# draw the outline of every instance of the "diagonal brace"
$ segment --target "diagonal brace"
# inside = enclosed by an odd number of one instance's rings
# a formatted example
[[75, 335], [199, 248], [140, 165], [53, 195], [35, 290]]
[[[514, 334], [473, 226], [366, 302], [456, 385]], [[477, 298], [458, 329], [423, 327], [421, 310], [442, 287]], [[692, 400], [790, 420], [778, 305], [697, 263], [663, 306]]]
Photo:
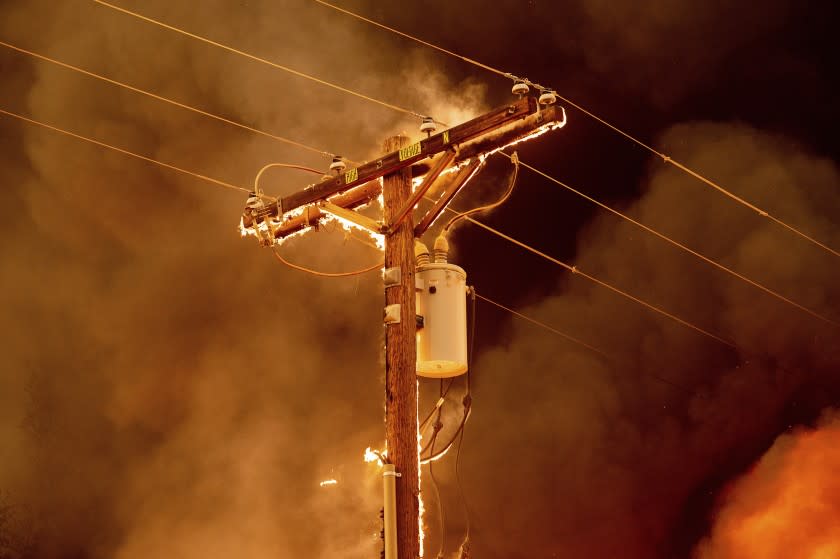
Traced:
[[455, 196], [461, 189], [477, 172], [484, 163], [484, 159], [477, 158], [462, 167], [452, 181], [445, 189], [439, 198], [423, 217], [414, 229], [414, 235], [418, 238], [423, 235]]
[[424, 178], [422, 183], [416, 189], [412, 195], [395, 215], [392, 222], [387, 224], [386, 233], [392, 232], [413, 209], [426, 193], [440, 174], [450, 166], [454, 160], [458, 152], [457, 148], [447, 150], [440, 159]]
[[337, 217], [344, 219], [373, 232], [378, 234], [383, 232], [383, 224], [374, 220], [357, 212], [337, 205], [328, 201], [324, 201], [319, 204], [320, 209]]

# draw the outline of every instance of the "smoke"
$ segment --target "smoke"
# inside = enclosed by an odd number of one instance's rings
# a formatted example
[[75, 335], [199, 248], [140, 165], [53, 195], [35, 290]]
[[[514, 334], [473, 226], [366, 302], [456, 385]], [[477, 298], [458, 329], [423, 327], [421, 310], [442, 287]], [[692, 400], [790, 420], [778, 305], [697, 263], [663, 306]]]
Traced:
[[814, 558], [839, 556], [840, 548], [837, 537], [837, 527], [840, 522], [840, 489], [834, 477], [840, 465], [840, 452], [837, 445], [840, 440], [840, 420], [836, 413], [827, 413], [816, 429], [796, 429], [779, 437], [767, 453], [750, 472], [736, 482], [724, 499], [711, 535], [699, 547], [696, 556], [700, 559], [723, 559], [743, 556]]
[[[372, 557], [378, 550], [379, 479], [360, 451], [382, 440], [381, 284], [375, 274], [337, 282], [288, 271], [235, 230], [244, 195], [2, 117], [0, 160], [5, 186], [0, 191], [0, 329], [3, 357], [0, 373], [0, 552], [11, 557], [193, 557], [234, 553], [252, 556]], [[462, 454], [461, 477], [469, 502], [476, 557], [621, 556], [631, 558], [687, 556], [699, 536], [691, 531], [696, 493], [754, 460], [794, 394], [836, 400], [837, 343], [828, 327], [610, 217], [600, 217], [580, 234], [576, 265], [737, 342], [738, 353], [575, 277], [564, 279], [547, 298], [524, 310], [609, 352], [609, 361], [480, 306], [478, 340], [502, 327], [501, 344], [482, 352], [473, 372], [474, 408]], [[374, 157], [385, 135], [403, 131], [416, 136], [418, 121], [89, 3], [5, 2], [0, 27], [5, 40], [222, 115], [358, 160]], [[200, 7], [170, 2], [123, 2], [123, 6], [453, 124], [483, 110], [487, 93], [471, 76], [455, 81], [433, 58], [311, 3], [258, 1], [244, 4], [215, 0]], [[17, 54], [4, 51], [1, 106], [247, 188], [263, 164], [278, 160], [325, 168], [328, 158], [271, 141]], [[814, 309], [829, 314], [838, 306], [837, 267], [824, 253], [659, 162], [652, 163], [642, 198], [625, 209], [631, 215]], [[671, 128], [660, 140], [664, 150], [835, 247], [840, 243], [833, 220], [840, 210], [836, 164], [749, 126], [692, 122]], [[591, 25], [570, 26], [599, 76], [616, 75], [673, 100], [715, 71], [727, 54], [779, 23], [776, 10], [765, 11], [758, 32], [683, 44], [685, 8], [640, 10], [641, 25], [627, 27], [600, 3], [586, 9]], [[363, 268], [381, 256], [328, 230], [283, 244], [284, 253], [295, 262], [330, 271]], [[272, 169], [262, 185], [270, 194], [289, 194], [314, 178]], [[692, 68], [663, 64], [662, 37], [674, 42], [677, 61], [711, 48]], [[442, 490], [451, 510], [452, 456], [439, 464]], [[459, 542], [464, 519], [449, 514], [449, 552]], [[444, 422], [455, 421], [460, 394], [451, 395]], [[703, 29], [715, 26], [714, 7], [704, 6]], [[493, 28], [514, 13], [503, 9]], [[634, 57], [604, 59], [610, 51]]]
[[[3, 117], [2, 261], [0, 335], [4, 341], [0, 383], [1, 557], [203, 557], [228, 553], [260, 557], [369, 557], [379, 552], [380, 479], [374, 467], [362, 463], [363, 448], [382, 442], [381, 282], [375, 273], [345, 280], [320, 279], [284, 268], [251, 240], [241, 240], [236, 227], [245, 195]], [[93, 3], [9, 2], [0, 25], [4, 40], [232, 119], [357, 159], [378, 153], [384, 136], [406, 128], [415, 136], [420, 122], [123, 15]], [[329, 159], [257, 136], [22, 55], [4, 51], [4, 108], [245, 188], [265, 162], [284, 161], [326, 168]], [[194, 8], [167, 2], [127, 2], [120, 5], [378, 97], [395, 90], [405, 94], [390, 100], [454, 121], [481, 108], [481, 86], [451, 83], [418, 54], [379, 48], [374, 39], [333, 23], [320, 7], [294, 2], [233, 3], [217, 1]], [[323, 271], [350, 270], [374, 264], [382, 255], [329, 229], [282, 246], [288, 259]], [[262, 185], [271, 194], [287, 194], [318, 178], [273, 170]], [[336, 486], [320, 487], [326, 477], [338, 479]]]
[[[560, 48], [571, 49], [577, 47], [593, 74], [611, 78], [614, 84], [619, 82], [627, 93], [646, 97], [656, 105], [669, 106], [692, 94], [692, 90], [705, 87], [743, 51], [749, 50], [752, 44], [778, 31], [784, 24], [790, 8], [786, 0], [772, 1], [763, 5], [762, 17], [757, 18], [752, 11], [728, 3], [708, 2], [700, 4], [683, 0], [654, 0], [620, 5], [604, 0], [585, 0], [578, 5], [579, 12], [573, 11], [572, 17], [581, 23], [577, 26], [569, 26], [571, 33], [558, 34]], [[587, 46], [579, 50], [580, 44]]]
[[[477, 552], [491, 557], [572, 556], [672, 557], [688, 555], [697, 522], [690, 509], [701, 505], [698, 488], [715, 493], [715, 480], [751, 461], [795, 394], [821, 392], [824, 406], [838, 395], [828, 380], [840, 364], [833, 327], [778, 301], [609, 215], [596, 219], [579, 238], [577, 267], [735, 342], [736, 351], [575, 276], [563, 279], [551, 296], [523, 311], [610, 353], [609, 360], [523, 322], [513, 322], [500, 344], [483, 353], [475, 368], [474, 411], [464, 458], [465, 484], [476, 514]], [[837, 319], [838, 273], [831, 256], [660, 162], [652, 162], [642, 197], [623, 210], [631, 216], [814, 309]], [[662, 136], [661, 147], [691, 167], [701, 168], [740, 195], [837, 247], [839, 240], [829, 221], [837, 210], [838, 170], [832, 162], [807, 153], [790, 142], [742, 125], [691, 123], [673, 127]], [[481, 306], [480, 321], [495, 321], [495, 310]]]

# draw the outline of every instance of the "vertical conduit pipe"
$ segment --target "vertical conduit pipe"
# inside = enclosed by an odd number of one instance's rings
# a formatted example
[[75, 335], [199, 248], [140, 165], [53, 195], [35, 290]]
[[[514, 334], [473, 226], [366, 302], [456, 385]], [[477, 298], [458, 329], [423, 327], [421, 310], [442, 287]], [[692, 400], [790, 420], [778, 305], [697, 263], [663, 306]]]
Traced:
[[383, 464], [383, 471], [384, 501], [384, 539], [385, 559], [397, 559], [397, 552], [398, 548], [397, 543], [396, 514], [396, 478], [401, 475], [395, 471], [395, 464]]

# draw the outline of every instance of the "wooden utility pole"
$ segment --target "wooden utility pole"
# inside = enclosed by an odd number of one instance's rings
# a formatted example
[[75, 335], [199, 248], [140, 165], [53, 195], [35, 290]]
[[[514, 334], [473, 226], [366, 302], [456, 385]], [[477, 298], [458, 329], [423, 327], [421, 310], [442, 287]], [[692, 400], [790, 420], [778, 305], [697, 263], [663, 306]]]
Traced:
[[[273, 246], [277, 240], [314, 226], [328, 213], [385, 236], [386, 372], [386, 425], [387, 465], [383, 473], [390, 479], [396, 474], [396, 541], [386, 535], [386, 550], [397, 546], [397, 559], [418, 559], [420, 552], [419, 481], [416, 355], [416, 309], [414, 237], [421, 237], [483, 162], [482, 156], [565, 125], [565, 112], [557, 106], [539, 107], [536, 99], [525, 97], [412, 144], [403, 135], [386, 139], [382, 157], [328, 177], [300, 191], [267, 203], [254, 194], [246, 205], [240, 224], [242, 233], [255, 236], [263, 246]], [[413, 210], [433, 182], [451, 165], [462, 165], [415, 229]], [[381, 223], [351, 210], [378, 197], [380, 176], [383, 180], [384, 217]], [[424, 183], [412, 194], [412, 172], [424, 177]], [[386, 501], [390, 502], [391, 486], [386, 485]], [[393, 525], [390, 515], [385, 523], [386, 531]], [[425, 161], [440, 154], [435, 162]]]
[[[385, 236], [385, 270], [399, 268], [399, 281], [387, 286], [385, 293], [386, 306], [399, 305], [400, 321], [386, 325], [386, 402], [385, 425], [388, 461], [393, 463], [399, 476], [396, 481], [396, 508], [398, 559], [416, 559], [420, 556], [419, 539], [419, 474], [416, 361], [416, 316], [413, 218], [410, 213]], [[407, 166], [384, 177], [383, 194], [385, 223], [393, 223], [393, 219], [411, 197], [411, 171]], [[385, 140], [383, 152], [388, 153], [407, 147], [408, 139], [402, 135]]]

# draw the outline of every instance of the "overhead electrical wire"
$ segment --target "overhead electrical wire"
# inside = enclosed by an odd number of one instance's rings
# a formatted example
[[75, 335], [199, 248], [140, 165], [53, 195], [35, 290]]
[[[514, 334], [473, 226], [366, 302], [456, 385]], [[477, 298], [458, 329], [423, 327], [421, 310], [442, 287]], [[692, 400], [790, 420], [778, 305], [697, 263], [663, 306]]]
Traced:
[[[375, 98], [292, 68], [246, 52], [174, 26], [102, 0], [93, 0], [94, 2], [144, 21], [222, 49], [234, 53], [294, 75], [314, 82], [336, 90], [399, 112], [405, 113], [421, 120], [427, 116], [412, 110], [390, 103]], [[435, 121], [440, 124], [446, 126], [445, 122]]]
[[172, 170], [227, 188], [249, 193], [249, 189], [204, 175], [136, 153], [112, 145], [101, 141], [78, 134], [10, 111], [0, 108], [0, 113], [20, 120], [35, 125], [102, 147]]
[[[825, 316], [739, 273], [647, 226], [581, 192], [570, 187], [561, 181], [523, 162], [521, 164], [530, 170], [554, 182], [606, 210], [632, 223], [648, 232], [693, 255], [729, 274], [750, 284], [766, 293], [807, 313], [816, 318], [839, 328], [840, 323]], [[251, 55], [228, 47], [160, 22], [101, 0], [93, 1], [150, 22], [197, 39], [205, 41], [251, 58], [256, 58]], [[405, 36], [463, 59], [471, 63], [508, 77], [512, 75], [491, 68], [471, 59], [466, 58], [392, 29], [386, 26], [377, 24], [381, 27]], [[372, 23], [377, 23], [321, 0], [314, 1]], [[407, 111], [415, 115], [422, 116], [418, 113], [390, 105], [378, 100], [373, 100], [393, 109]], [[359, 93], [335, 86], [350, 94], [367, 97]], [[569, 101], [559, 97], [574, 106], [580, 108]], [[328, 153], [323, 151], [310, 148], [321, 153]], [[264, 62], [274, 65], [269, 60]], [[538, 84], [531, 84], [541, 88]], [[481, 211], [488, 208], [474, 210]], [[512, 156], [502, 153], [508, 157]], [[453, 220], [461, 219], [457, 217]]]
[[[11, 112], [0, 108], [0, 113], [20, 120], [35, 125], [124, 154], [169, 169], [195, 177], [208, 182], [247, 193], [248, 189], [172, 165], [93, 139]], [[480, 298], [538, 326], [563, 337], [568, 340], [602, 354], [603, 352], [577, 339], [547, 325], [502, 305], [484, 296], [475, 294]], [[293, 264], [275, 252], [275, 257], [284, 264], [304, 272], [324, 277], [346, 277], [366, 273], [382, 267], [381, 263], [366, 269], [350, 272], [328, 273], [309, 269]], [[470, 221], [477, 223], [471, 218], [466, 218]], [[448, 211], [455, 211], [448, 208]]]
[[209, 112], [198, 108], [110, 78], [102, 75], [14, 45], [0, 41], [0, 45], [10, 49], [82, 74], [125, 89], [213, 119], [293, 146], [329, 157], [333, 157], [333, 154], [276, 134], [265, 131]]
[[664, 309], [646, 301], [583, 271], [575, 266], [568, 264], [508, 235], [472, 218], [466, 217], [468, 221], [504, 239], [513, 244], [547, 260], [563, 268], [572, 273], [585, 278], [621, 296], [637, 303], [684, 326], [734, 349], [736, 345], [732, 342], [684, 319]]
[[[578, 190], [538, 169], [521, 161], [522, 166], [542, 177], [566, 189], [605, 210], [623, 219], [666, 242], [739, 279], [783, 302], [789, 304], [810, 315], [820, 320], [836, 327], [840, 327], [840, 323], [791, 299], [740, 273], [702, 254], [656, 230]], [[508, 156], [503, 151], [502, 155]]]
[[[702, 328], [697, 326], [639, 298], [634, 296], [579, 270], [574, 266], [569, 265], [551, 257], [544, 253], [535, 249], [467, 216], [466, 219], [495, 234], [550, 261], [572, 272], [583, 276], [598, 284], [638, 303], [652, 310], [702, 334], [712, 338], [730, 347], [736, 347], [733, 343]], [[93, 0], [96, 2], [151, 22], [180, 33], [215, 44], [211, 41], [145, 17], [108, 3], [101, 0]], [[210, 180], [212, 182], [220, 182], [176, 167], [170, 166], [171, 168]], [[222, 45], [217, 45], [248, 57], [254, 56]], [[169, 166], [155, 160], [148, 159], [149, 161], [167, 166]], [[124, 152], [130, 155], [142, 158], [145, 158], [129, 152]], [[241, 187], [237, 187], [233, 185], [227, 185], [240, 190], [246, 190]], [[354, 275], [365, 272], [361, 271], [357, 271], [349, 274]], [[354, 92], [346, 91], [349, 93], [360, 96]], [[120, 150], [111, 146], [104, 146], [114, 149]], [[88, 138], [80, 137], [82, 139], [90, 141]], [[380, 104], [388, 105], [389, 104], [380, 102]], [[20, 115], [9, 115], [18, 117]], [[413, 114], [420, 114], [409, 111]], [[269, 64], [273, 64], [266, 60]]]
[[[680, 170], [742, 205], [817, 246], [834, 255], [840, 257], [840, 252], [786, 222], [734, 193], [699, 172], [692, 169], [609, 122], [569, 99], [554, 92], [557, 98], [653, 154]], [[322, 0], [313, 0], [317, 3], [388, 31], [461, 60], [495, 74], [509, 79], [520, 80], [539, 90], [545, 90], [550, 89], [524, 78], [520, 78], [512, 74], [498, 69], [454, 52], [351, 11]]]
[[607, 358], [611, 358], [608, 354], [601, 350], [575, 337], [554, 328], [542, 322], [492, 300], [476, 292], [475, 296], [484, 301], [516, 316], [519, 318], [546, 330], [571, 342], [577, 344], [598, 354]]
[[446, 234], [452, 226], [460, 220], [475, 214], [490, 210], [499, 206], [508, 200], [514, 189], [518, 175], [520, 162], [516, 151], [510, 156], [503, 154], [509, 157], [514, 167], [510, 177], [508, 186], [505, 192], [500, 199], [493, 203], [477, 207], [461, 213], [457, 214], [450, 219], [442, 229], [444, 235]]
[[264, 172], [271, 168], [284, 168], [308, 172], [324, 176], [325, 172], [309, 167], [300, 165], [283, 163], [269, 163], [262, 167], [255, 176], [254, 183], [254, 192], [258, 194], [261, 192], [259, 185], [259, 181]]
[[333, 278], [339, 278], [355, 276], [371, 272], [375, 270], [380, 269], [384, 266], [384, 262], [381, 261], [374, 265], [363, 269], [346, 272], [324, 272], [301, 266], [293, 263], [284, 258], [279, 252], [276, 246], [273, 247], [273, 254], [277, 260], [293, 269], [307, 273], [315, 276]]
[[[55, 59], [5, 42], [0, 39], [0, 45], [10, 49], [65, 68], [158, 100], [275, 140], [326, 156], [333, 157], [332, 153], [274, 134], [258, 129], [159, 95]], [[672, 239], [616, 210], [534, 167], [523, 162], [522, 166], [570, 191], [596, 205], [628, 221], [663, 240], [748, 283], [770, 295], [803, 311], [827, 323], [840, 327], [839, 323], [763, 285]], [[444, 229], [449, 229], [464, 215], [469, 215], [494, 208], [503, 203], [510, 195], [517, 175], [514, 175], [508, 192], [496, 203], [471, 210], [460, 216], [454, 216]], [[261, 174], [268, 166], [286, 166], [323, 174], [323, 172], [306, 167], [281, 164], [270, 164], [259, 171], [255, 183], [255, 191], [258, 192], [258, 181]], [[314, 1], [334, 7], [320, 0]], [[519, 162], [517, 157], [517, 172]]]

